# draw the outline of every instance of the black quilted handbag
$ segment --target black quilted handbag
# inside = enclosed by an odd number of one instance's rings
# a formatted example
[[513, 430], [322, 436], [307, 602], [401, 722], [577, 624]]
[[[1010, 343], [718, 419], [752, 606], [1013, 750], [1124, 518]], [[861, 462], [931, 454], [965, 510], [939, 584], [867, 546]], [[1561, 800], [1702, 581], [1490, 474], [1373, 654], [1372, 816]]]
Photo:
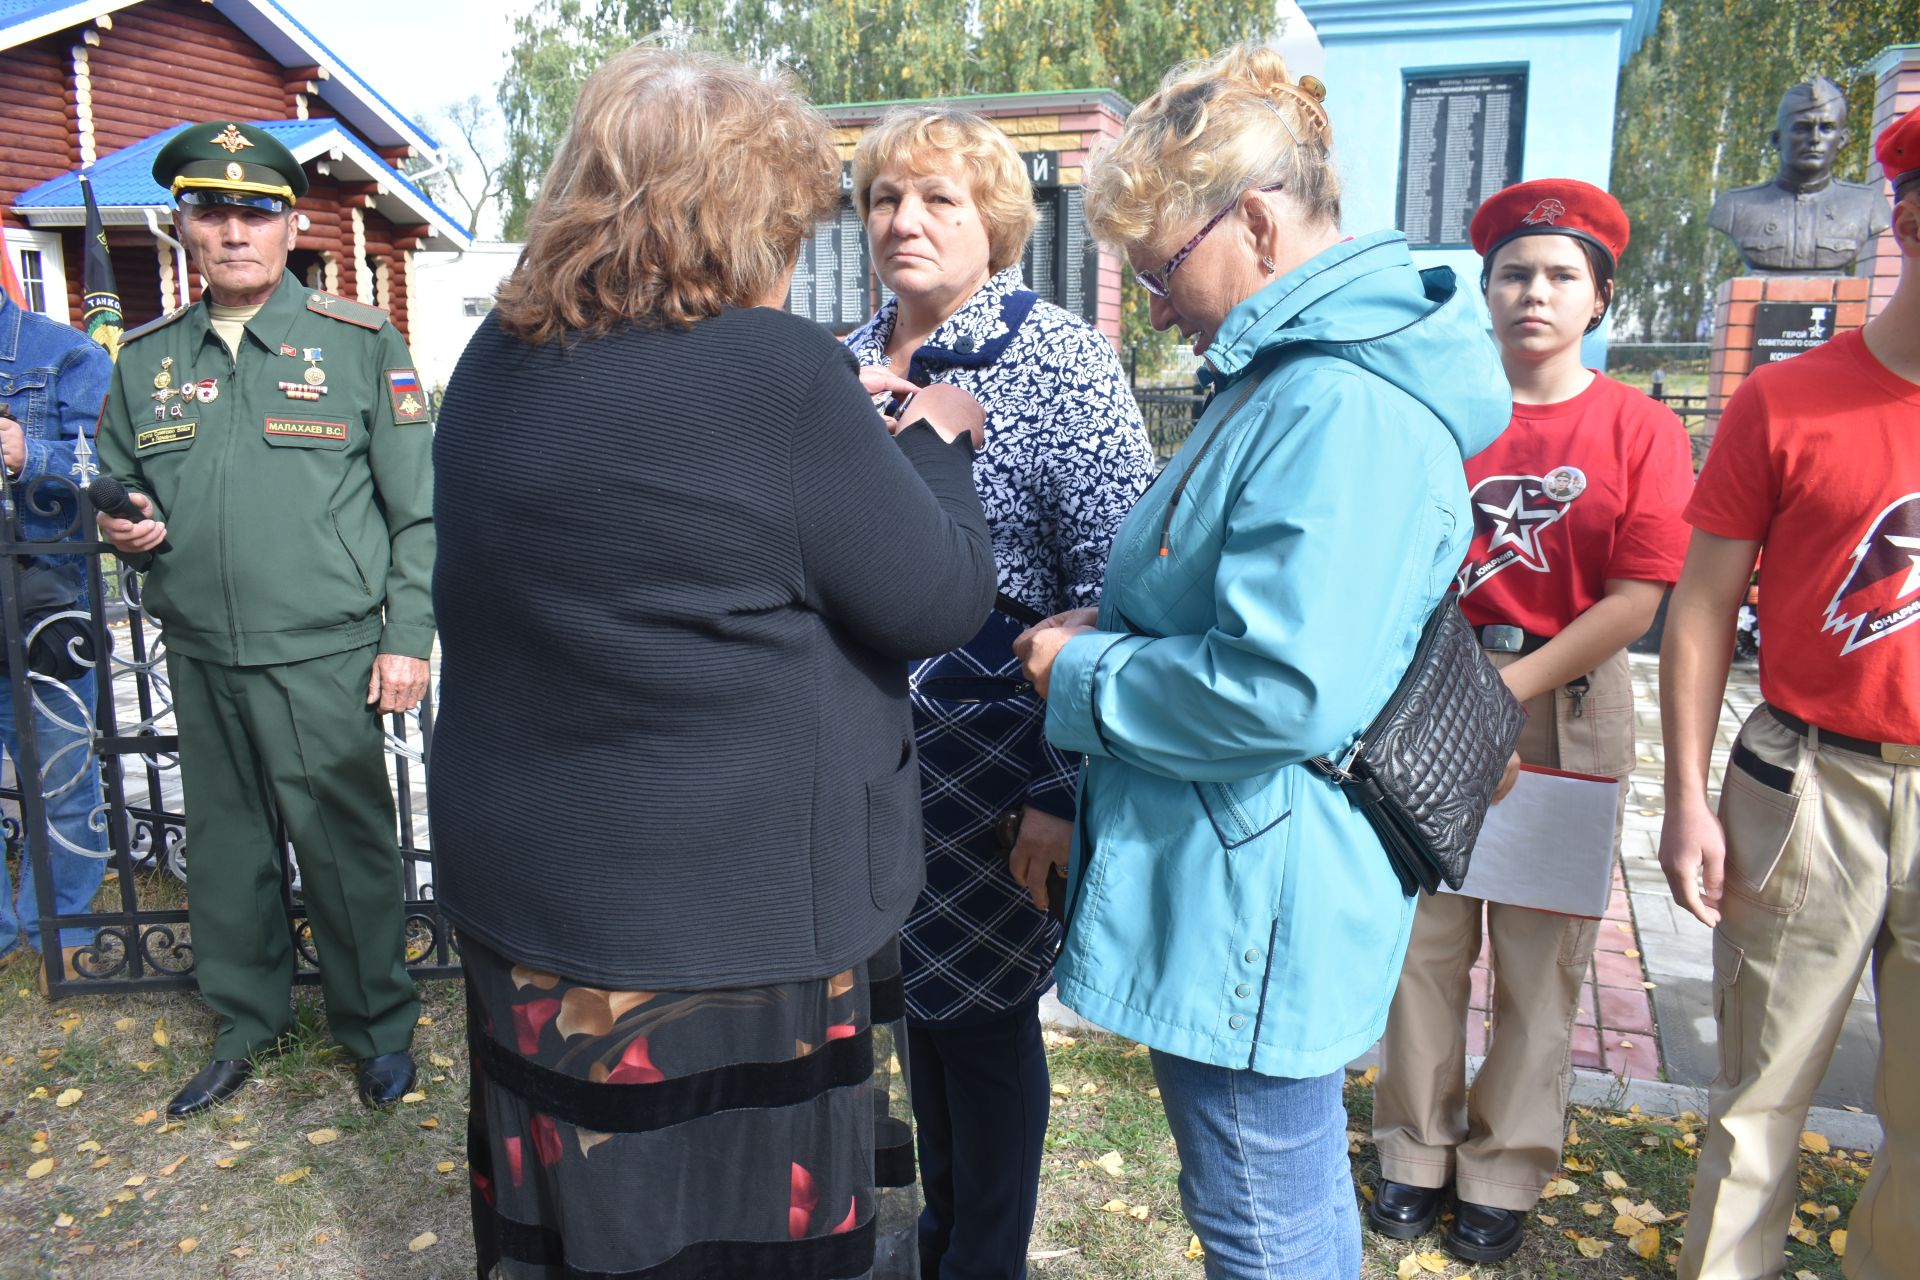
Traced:
[[1405, 894], [1436, 892], [1442, 879], [1456, 891], [1461, 885], [1487, 810], [1520, 735], [1526, 714], [1483, 651], [1460, 609], [1457, 590], [1450, 590], [1426, 623], [1409, 669], [1383, 709], [1339, 764], [1320, 756], [1307, 763], [1333, 780], [1366, 817], [1381, 840]]

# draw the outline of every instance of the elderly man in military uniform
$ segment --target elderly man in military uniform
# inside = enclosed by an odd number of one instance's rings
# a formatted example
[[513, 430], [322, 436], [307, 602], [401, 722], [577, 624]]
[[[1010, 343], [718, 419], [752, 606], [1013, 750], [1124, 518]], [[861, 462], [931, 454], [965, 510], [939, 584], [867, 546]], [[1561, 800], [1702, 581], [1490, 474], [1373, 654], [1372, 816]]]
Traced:
[[1852, 270], [1864, 244], [1890, 227], [1890, 211], [1877, 186], [1834, 180], [1833, 171], [1848, 137], [1846, 99], [1838, 86], [1823, 76], [1791, 87], [1782, 97], [1770, 143], [1780, 155], [1780, 169], [1772, 182], [1727, 191], [1713, 203], [1709, 225], [1735, 240], [1749, 273], [1846, 273]]
[[297, 853], [332, 1034], [358, 1060], [358, 1092], [372, 1106], [397, 1102], [415, 1078], [409, 1049], [419, 1004], [404, 963], [403, 877], [380, 716], [414, 707], [426, 689], [432, 635], [431, 415], [406, 345], [383, 311], [306, 288], [285, 269], [296, 233], [293, 205], [308, 185], [296, 159], [266, 130], [222, 121], [184, 128], [159, 151], [152, 173], [175, 196], [177, 228], [207, 286], [202, 300], [126, 335], [98, 431], [99, 461], [150, 518], [132, 521], [101, 515], [99, 528], [123, 556], [146, 571], [144, 604], [162, 622], [179, 731], [187, 827], [189, 914], [200, 992], [219, 1017], [213, 1060], [170, 1100], [169, 1115], [186, 1116], [225, 1101], [290, 1027], [294, 949], [282, 901], [275, 819], [284, 823]]

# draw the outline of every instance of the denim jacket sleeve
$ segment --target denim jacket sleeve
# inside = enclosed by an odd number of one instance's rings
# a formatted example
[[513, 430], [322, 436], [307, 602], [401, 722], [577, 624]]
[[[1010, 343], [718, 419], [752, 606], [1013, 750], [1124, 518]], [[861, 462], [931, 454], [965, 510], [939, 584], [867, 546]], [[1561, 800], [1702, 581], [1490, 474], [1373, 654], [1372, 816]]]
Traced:
[[1442, 563], [1453, 517], [1437, 491], [1441, 467], [1459, 465], [1441, 426], [1414, 401], [1364, 373], [1336, 368], [1313, 379], [1310, 394], [1271, 390], [1248, 410], [1268, 415], [1220, 483], [1207, 486], [1225, 534], [1213, 576], [1213, 625], [1204, 633], [1156, 637], [1103, 632], [1077, 637], [1059, 652], [1050, 679], [1048, 734], [1053, 743], [1178, 780], [1225, 781], [1254, 776], [1344, 746], [1383, 704], [1402, 673], [1425, 615], [1453, 566]]
[[89, 340], [70, 346], [55, 368], [54, 385], [43, 435], [26, 437], [24, 458], [17, 480], [26, 484], [48, 474], [71, 478], [78, 439], [95, 431], [113, 370], [113, 360], [101, 345]]

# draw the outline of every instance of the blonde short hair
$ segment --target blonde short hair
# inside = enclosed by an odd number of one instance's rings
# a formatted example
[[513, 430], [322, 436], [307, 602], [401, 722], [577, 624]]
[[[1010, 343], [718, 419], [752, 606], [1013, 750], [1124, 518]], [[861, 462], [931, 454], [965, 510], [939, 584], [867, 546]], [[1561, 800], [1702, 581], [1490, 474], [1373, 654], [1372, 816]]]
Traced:
[[988, 233], [990, 270], [996, 273], [1020, 259], [1036, 221], [1032, 186], [1024, 164], [1004, 132], [982, 116], [956, 108], [936, 105], [894, 108], [859, 138], [854, 155], [852, 177], [856, 210], [864, 223], [870, 210], [870, 188], [881, 170], [897, 162], [917, 176], [946, 170], [956, 159], [964, 163], [972, 175], [971, 191]]
[[793, 261], [803, 238], [838, 201], [838, 164], [827, 125], [787, 79], [768, 78], [720, 56], [643, 44], [617, 54], [588, 78], [530, 215], [526, 250], [497, 295], [500, 324], [525, 341], [544, 344], [570, 332], [597, 337], [621, 322], [685, 328], [728, 307], [763, 303]]
[[1167, 73], [1158, 90], [1129, 114], [1119, 141], [1093, 159], [1086, 176], [1086, 218], [1096, 237], [1123, 250], [1153, 237], [1169, 225], [1212, 214], [1249, 189], [1281, 186], [1309, 222], [1339, 226], [1339, 182], [1331, 161], [1332, 127], [1320, 100], [1325, 88], [1310, 77], [1303, 85], [1289, 79], [1284, 58], [1268, 47], [1243, 43], [1209, 59], [1179, 66]]

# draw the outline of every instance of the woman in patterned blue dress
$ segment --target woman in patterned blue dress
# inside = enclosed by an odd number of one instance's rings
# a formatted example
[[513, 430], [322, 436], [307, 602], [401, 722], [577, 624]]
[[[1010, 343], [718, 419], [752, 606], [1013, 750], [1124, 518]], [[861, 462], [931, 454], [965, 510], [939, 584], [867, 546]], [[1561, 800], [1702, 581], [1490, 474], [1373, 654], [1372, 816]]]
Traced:
[[909, 1029], [909, 1071], [926, 1202], [919, 1231], [926, 1280], [1015, 1280], [1023, 1276], [1050, 1097], [1036, 1004], [1049, 982], [1060, 929], [1046, 912], [1048, 872], [1066, 863], [1074, 813], [1075, 762], [1046, 743], [1043, 706], [1021, 677], [1010, 644], [1031, 618], [1096, 603], [1112, 535], [1153, 474], [1153, 453], [1114, 347], [1101, 332], [1025, 287], [1018, 264], [1035, 220], [1032, 189], [1020, 158], [1002, 132], [980, 116], [945, 108], [897, 109], [864, 135], [854, 155], [853, 186], [877, 271], [893, 295], [848, 341], [869, 390], [888, 398], [934, 382], [955, 382], [986, 407], [986, 440], [973, 468], [993, 538], [1002, 604], [968, 645], [917, 665], [912, 678], [927, 847], [927, 886], [901, 934]]

